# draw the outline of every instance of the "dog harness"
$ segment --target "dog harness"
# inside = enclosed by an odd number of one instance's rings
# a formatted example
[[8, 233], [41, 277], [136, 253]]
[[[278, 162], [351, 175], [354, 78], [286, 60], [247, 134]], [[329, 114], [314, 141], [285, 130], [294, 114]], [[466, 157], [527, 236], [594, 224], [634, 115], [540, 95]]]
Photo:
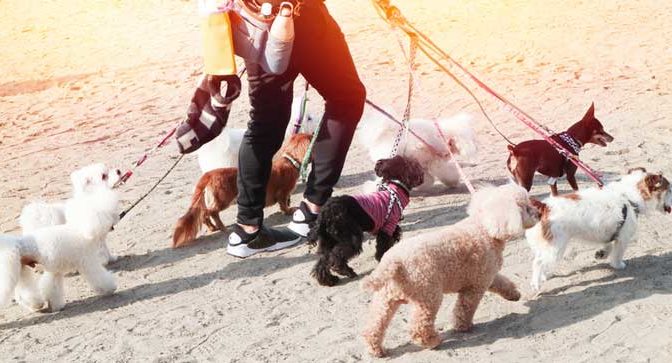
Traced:
[[[627, 204], [624, 204], [622, 208], [622, 220], [620, 220], [616, 229], [616, 230], [608, 242], [614, 241], [618, 236], [624, 224], [627, 219], [628, 211]], [[630, 200], [628, 200], [628, 202], [632, 207], [634, 211], [636, 216], [640, 214], [639, 208], [635, 203]]]
[[403, 210], [408, 204], [410, 200], [407, 188], [401, 183], [397, 181], [390, 181], [379, 185], [379, 191], [373, 193], [353, 196], [357, 202], [368, 215], [374, 223], [374, 227], [369, 233], [376, 234], [381, 231], [391, 236], [402, 217]]
[[[582, 147], [581, 143], [568, 133], [566, 132], [560, 132], [562, 133], [552, 135], [552, 138], [559, 143], [573, 154], [578, 155]], [[563, 174], [569, 160], [566, 156], [561, 153], [561, 155], [563, 158]], [[556, 177], [549, 177], [547, 182], [550, 186], [554, 184], [558, 181]], [[556, 152], [560, 153], [559, 151]]]

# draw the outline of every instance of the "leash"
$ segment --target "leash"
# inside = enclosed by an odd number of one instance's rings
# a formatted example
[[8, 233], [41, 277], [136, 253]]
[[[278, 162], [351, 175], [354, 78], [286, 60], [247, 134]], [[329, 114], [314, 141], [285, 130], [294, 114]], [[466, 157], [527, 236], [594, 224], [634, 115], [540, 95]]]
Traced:
[[304, 91], [300, 102], [301, 102], [298, 116], [293, 126], [294, 128], [292, 132], [293, 135], [299, 133], [300, 129], [301, 131], [302, 124], [305, 118], [307, 106], [308, 97], [307, 96], [310, 86], [306, 80]]
[[[421, 32], [405, 19], [397, 7], [390, 5], [390, 0], [371, 0], [380, 17], [394, 27], [398, 28], [405, 32], [409, 37], [414, 37], [419, 40], [418, 47], [431, 61], [454, 80], [472, 96], [484, 113], [484, 109], [473, 93], [449, 70], [434, 57], [430, 53], [432, 52], [457, 67], [482, 89], [500, 101], [506, 110], [511, 113], [520, 121], [543, 137], [548, 142], [553, 146], [565, 157], [582, 170], [601, 187], [604, 185], [596, 171], [591, 168], [570, 152], [562, 145], [551, 138], [552, 132], [525, 112], [503, 96], [496, 92], [434, 43], [431, 39]], [[500, 134], [511, 144], [514, 144], [501, 133]], [[486, 117], [494, 127], [494, 124], [487, 115]]]
[[312, 156], [313, 148], [318, 136], [325, 118], [326, 117], [322, 117], [319, 122], [311, 138], [311, 141], [306, 152], [299, 168], [300, 178], [302, 182], [306, 182], [308, 175], [308, 170], [309, 166]]
[[170, 174], [183, 158], [185, 154], [181, 154], [176, 160], [173, 164], [155, 184], [135, 202], [129, 207], [125, 210], [119, 215], [119, 220], [123, 219], [130, 211], [134, 208], [143, 200], [156, 189], [161, 182]]
[[[406, 57], [409, 68], [408, 73], [408, 82], [406, 106], [401, 123], [401, 127], [395, 138], [391, 152], [391, 157], [397, 155], [399, 146], [402, 140], [407, 141], [410, 128], [408, 124], [410, 119], [413, 92], [414, 88], [414, 74], [415, 60], [417, 52], [417, 41], [414, 37], [410, 37], [409, 53]], [[402, 52], [405, 56], [402, 40], [397, 37], [398, 42]], [[406, 141], [404, 144], [404, 149], [408, 146]]]
[[[433, 153], [438, 156], [442, 158], [447, 156], [450, 154], [441, 152], [436, 148], [415, 132], [410, 128], [408, 128], [409, 134], [413, 136], [422, 143]], [[395, 117], [373, 102], [367, 98], [365, 101], [365, 103], [384, 116], [388, 119], [394, 122], [401, 127], [403, 127], [403, 123], [395, 118]]]
[[448, 140], [439, 126], [436, 120], [434, 120], [433, 123], [440, 136], [446, 145], [449, 154], [451, 159], [457, 170], [460, 177], [471, 194], [474, 194], [476, 191], [470, 180], [465, 173], [456, 158], [451, 149], [450, 144]]

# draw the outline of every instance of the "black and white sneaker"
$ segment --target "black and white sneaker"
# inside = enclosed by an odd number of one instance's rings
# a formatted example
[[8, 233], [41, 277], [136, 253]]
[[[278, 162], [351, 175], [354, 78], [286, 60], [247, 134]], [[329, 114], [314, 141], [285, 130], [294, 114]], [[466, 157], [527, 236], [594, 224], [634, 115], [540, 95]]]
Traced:
[[235, 224], [232, 227], [232, 231], [229, 237], [227, 248], [227, 253], [233, 256], [241, 258], [245, 258], [261, 252], [275, 251], [291, 247], [300, 242], [302, 238], [298, 235], [289, 230], [283, 229], [266, 228], [262, 226], [257, 232], [250, 234], [246, 233], [239, 225]]
[[288, 226], [288, 228], [297, 234], [303, 237], [307, 236], [311, 226], [316, 220], [318, 215], [311, 212], [306, 203], [302, 201], [300, 204], [298, 209], [293, 213], [292, 222]]

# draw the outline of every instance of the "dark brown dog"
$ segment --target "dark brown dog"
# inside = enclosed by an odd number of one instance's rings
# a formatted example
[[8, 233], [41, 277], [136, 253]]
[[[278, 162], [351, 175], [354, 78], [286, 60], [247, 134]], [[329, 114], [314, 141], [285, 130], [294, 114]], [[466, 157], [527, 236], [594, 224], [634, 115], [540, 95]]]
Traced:
[[[574, 191], [578, 190], [575, 174], [578, 167], [562, 155], [551, 144], [544, 140], [528, 140], [514, 146], [509, 144], [508, 148], [510, 154], [506, 165], [517, 183], [529, 191], [533, 183], [534, 173], [538, 172], [552, 178], [558, 178], [567, 175], [567, 180]], [[555, 140], [577, 156], [583, 144], [591, 143], [606, 147], [608, 142], [612, 142], [614, 138], [606, 132], [598, 119], [594, 115], [594, 104], [591, 105], [587, 112], [581, 120], [573, 125], [565, 132], [551, 136]], [[556, 179], [551, 185], [551, 195], [558, 195]]]
[[[188, 212], [176, 222], [172, 247], [176, 248], [188, 245], [194, 242], [201, 226], [203, 223], [212, 232], [219, 230], [223, 232], [226, 228], [219, 217], [219, 213], [229, 207], [235, 200], [238, 194], [237, 185], [237, 168], [220, 168], [205, 173], [197, 183]], [[311, 134], [295, 134], [281, 149], [273, 161], [271, 174], [266, 191], [266, 207], [278, 204], [282, 212], [289, 215], [293, 213], [294, 209], [290, 207], [290, 196], [295, 189], [299, 174], [299, 165], [304, 158], [311, 140]], [[209, 205], [206, 206], [206, 191], [209, 195], [207, 197]]]

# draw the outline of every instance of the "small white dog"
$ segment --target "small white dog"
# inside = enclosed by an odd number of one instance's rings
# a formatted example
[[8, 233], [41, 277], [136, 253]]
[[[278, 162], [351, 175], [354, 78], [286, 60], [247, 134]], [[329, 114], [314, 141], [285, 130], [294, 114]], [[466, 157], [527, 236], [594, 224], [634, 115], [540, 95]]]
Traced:
[[[51, 311], [61, 310], [65, 303], [63, 292], [64, 274], [77, 271], [84, 277], [95, 292], [100, 295], [112, 294], [116, 289], [116, 282], [113, 274], [104, 267], [99, 255], [100, 248], [110, 230], [119, 220], [119, 200], [116, 192], [107, 188], [97, 188], [96, 190], [79, 195], [65, 202], [64, 210], [66, 223], [64, 224], [40, 228], [22, 236], [0, 235], [0, 306], [6, 306], [14, 295], [18, 303], [33, 310], [40, 310], [44, 308]], [[37, 288], [34, 273], [28, 266], [40, 265], [44, 271]]]
[[653, 210], [670, 213], [672, 203], [672, 191], [669, 181], [661, 175], [648, 173], [642, 167], [632, 170], [619, 180], [608, 184], [602, 189], [593, 188], [581, 190], [575, 193], [548, 198], [542, 202], [536, 201], [541, 212], [541, 220], [536, 226], [526, 232], [527, 241], [534, 254], [531, 285], [537, 291], [550, 274], [553, 266], [562, 256], [569, 241], [575, 239], [597, 244], [602, 247], [596, 254], [596, 258], [609, 258], [610, 264], [614, 269], [623, 269], [625, 265], [623, 258], [627, 245], [635, 238], [638, 216]]
[[[450, 118], [441, 119], [436, 121], [447, 141], [442, 138], [432, 120], [418, 119], [410, 119], [409, 128], [432, 146], [432, 149], [409, 133], [405, 143], [403, 137], [398, 149], [401, 155], [416, 158], [425, 169], [424, 184], [416, 189], [421, 191], [430, 188], [437, 179], [450, 188], [460, 184], [460, 176], [448, 153], [448, 144], [453, 154], [461, 159], [467, 159], [474, 156], [478, 150], [473, 129], [471, 125], [471, 118], [468, 114], [462, 113]], [[362, 123], [361, 129], [358, 133], [360, 143], [368, 149], [371, 160], [374, 161], [389, 157], [396, 136], [400, 130], [400, 126], [381, 115], [372, 111], [368, 111]], [[437, 154], [433, 149], [438, 151], [441, 155]]]
[[[231, 128], [225, 127], [219, 135], [211, 141], [200, 147], [196, 152], [198, 159], [199, 166], [203, 174], [214, 169], [238, 166], [239, 149], [246, 129], [240, 128]], [[301, 104], [300, 98], [296, 97], [293, 102], [290, 122], [285, 133], [285, 138], [288, 138], [292, 133], [295, 127], [295, 122], [299, 115]], [[312, 134], [316, 129], [319, 119], [306, 112], [303, 119], [300, 132], [308, 133]]]
[[[35, 201], [27, 205], [23, 208], [19, 218], [19, 223], [24, 235], [31, 233], [36, 230], [44, 227], [65, 224], [65, 213], [64, 209], [65, 205], [63, 202], [49, 203], [42, 201]], [[70, 177], [73, 190], [73, 197], [94, 191], [98, 188], [112, 189], [120, 179], [122, 172], [118, 169], [109, 169], [102, 163], [96, 163], [84, 167], [73, 172]], [[102, 257], [109, 262], [116, 260], [115, 256], [111, 255], [107, 246], [104, 243], [101, 250]]]

